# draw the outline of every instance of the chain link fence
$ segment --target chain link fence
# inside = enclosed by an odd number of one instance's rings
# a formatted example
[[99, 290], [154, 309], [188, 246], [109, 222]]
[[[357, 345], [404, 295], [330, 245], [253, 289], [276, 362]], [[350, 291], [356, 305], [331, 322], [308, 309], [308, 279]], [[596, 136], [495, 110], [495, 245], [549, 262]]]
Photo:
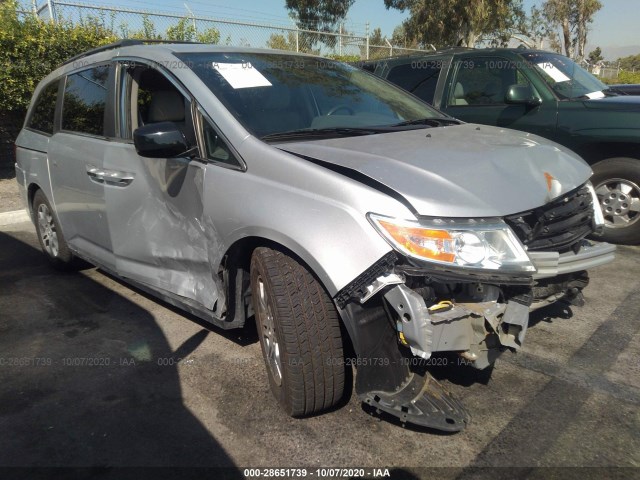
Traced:
[[598, 76], [603, 79], [616, 79], [619, 75], [619, 68], [603, 67], [599, 67], [591, 70], [593, 74]]
[[[330, 33], [299, 29], [294, 25], [279, 25], [204, 16], [189, 11], [184, 14], [165, 12], [153, 12], [142, 10], [91, 4], [67, 0], [46, 0], [42, 1], [22, 0], [18, 12], [19, 18], [35, 15], [45, 20], [75, 24], [97, 24], [107, 29], [119, 38], [158, 39], [181, 41], [194, 41], [231, 46], [279, 49], [333, 57], [348, 61], [371, 60], [395, 56], [419, 53], [423, 50], [398, 47], [390, 44], [382, 45], [371, 45], [368, 33], [356, 33], [350, 32]], [[23, 121], [0, 112], [0, 167], [13, 166], [13, 143]]]
[[279, 49], [340, 58], [348, 60], [364, 60], [415, 53], [421, 50], [403, 48], [390, 45], [370, 45], [368, 34], [344, 32], [338, 33], [330, 33], [299, 29], [294, 25], [278, 25], [204, 16], [189, 11], [182, 15], [177, 13], [153, 12], [142, 10], [91, 4], [65, 0], [48, 0], [34, 8], [34, 13], [42, 18], [73, 23], [96, 23], [113, 32], [118, 38], [161, 39], [183, 41], [194, 41], [231, 46]]

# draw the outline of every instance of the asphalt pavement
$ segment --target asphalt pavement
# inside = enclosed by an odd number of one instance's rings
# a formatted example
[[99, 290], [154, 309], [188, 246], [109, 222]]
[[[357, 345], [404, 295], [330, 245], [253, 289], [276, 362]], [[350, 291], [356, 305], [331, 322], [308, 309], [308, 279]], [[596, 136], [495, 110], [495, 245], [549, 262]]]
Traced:
[[[354, 396], [329, 413], [301, 420], [287, 417], [270, 394], [255, 327], [223, 333], [91, 267], [76, 273], [60, 273], [51, 269], [40, 252], [32, 225], [26, 222], [0, 226], [0, 454], [0, 477], [32, 478], [22, 467], [74, 467], [81, 478], [125, 478], [119, 467], [181, 467], [172, 478], [183, 478], [187, 470], [196, 478], [251, 478], [249, 468], [308, 468], [307, 477], [330, 478], [317, 468], [360, 467], [388, 469], [392, 478], [639, 478], [640, 470], [640, 247], [619, 247], [616, 262], [593, 270], [584, 308], [556, 305], [534, 313], [522, 353], [503, 355], [492, 370], [479, 372], [458, 363], [455, 357], [444, 357], [448, 365], [431, 371], [468, 407], [473, 421], [462, 433], [448, 434], [402, 426], [366, 410]], [[225, 467], [214, 476], [195, 467]], [[49, 478], [51, 471], [41, 471], [42, 478]]]

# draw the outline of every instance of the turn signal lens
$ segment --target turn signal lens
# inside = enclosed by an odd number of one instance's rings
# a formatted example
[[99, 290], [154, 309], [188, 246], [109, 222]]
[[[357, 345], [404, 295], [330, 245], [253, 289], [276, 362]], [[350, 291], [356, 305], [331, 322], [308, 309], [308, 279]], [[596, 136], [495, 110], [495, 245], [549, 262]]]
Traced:
[[397, 243], [416, 256], [439, 261], [451, 263], [455, 261], [455, 242], [453, 237], [446, 231], [415, 227], [405, 227], [381, 220], [378, 222]]

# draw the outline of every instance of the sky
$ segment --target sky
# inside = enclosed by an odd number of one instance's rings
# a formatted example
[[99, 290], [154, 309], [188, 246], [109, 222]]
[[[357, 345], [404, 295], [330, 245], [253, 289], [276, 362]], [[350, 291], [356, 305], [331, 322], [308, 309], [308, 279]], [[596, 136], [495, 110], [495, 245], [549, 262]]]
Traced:
[[[83, 0], [96, 4], [105, 4], [147, 10], [186, 13], [185, 3], [197, 15], [213, 16], [244, 21], [282, 25], [291, 25], [285, 6], [285, 0], [236, 0], [232, 2], [221, 0], [109, 0], [99, 1]], [[627, 55], [640, 52], [640, 30], [637, 26], [640, 0], [601, 0], [603, 7], [595, 16], [588, 39], [587, 52], [599, 45], [608, 59], [614, 59], [621, 55]], [[401, 23], [408, 15], [395, 10], [387, 10], [384, 6], [384, 0], [356, 0], [349, 12], [345, 27], [352, 33], [365, 34], [367, 21], [371, 28], [380, 27], [383, 34], [390, 37], [395, 27]], [[523, 0], [527, 11], [534, 4], [540, 5], [543, 0]]]

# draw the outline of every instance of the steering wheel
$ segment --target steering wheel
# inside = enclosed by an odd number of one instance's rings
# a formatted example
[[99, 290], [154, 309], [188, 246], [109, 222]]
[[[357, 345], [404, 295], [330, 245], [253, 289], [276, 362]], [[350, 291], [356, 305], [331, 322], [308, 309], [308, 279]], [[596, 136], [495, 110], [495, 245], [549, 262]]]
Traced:
[[339, 104], [329, 110], [325, 115], [330, 116], [334, 114], [338, 111], [343, 110], [347, 111], [349, 115], [354, 115], [355, 113], [353, 109], [347, 105], [343, 104]]

